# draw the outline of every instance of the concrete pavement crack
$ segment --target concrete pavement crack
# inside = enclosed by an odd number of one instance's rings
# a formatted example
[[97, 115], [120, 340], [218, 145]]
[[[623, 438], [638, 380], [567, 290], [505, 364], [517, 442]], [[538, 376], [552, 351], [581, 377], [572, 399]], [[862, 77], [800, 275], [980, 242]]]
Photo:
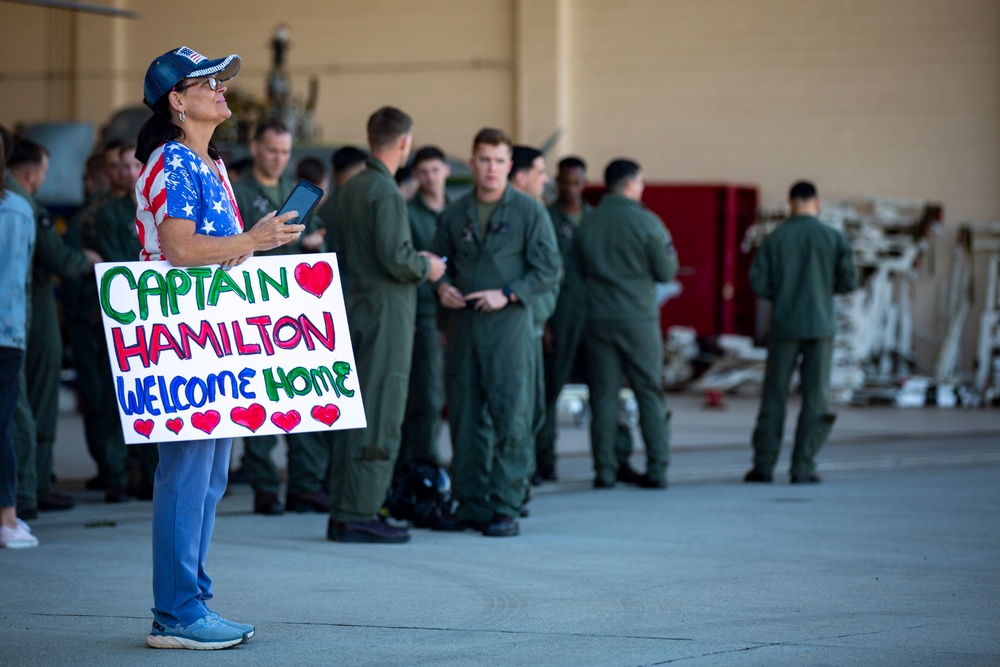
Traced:
[[778, 642], [774, 643], [762, 644], [757, 645], [712, 652], [695, 655], [685, 656], [648, 664], [648, 667], [653, 667], [657, 665], [663, 665], [688, 660], [748, 651], [779, 646], [790, 645], [783, 642]]
[[904, 628], [891, 628], [832, 636], [781, 642], [765, 643], [755, 645], [676, 658], [654, 663], [649, 663], [648, 667], [673, 663], [687, 660], [748, 651], [764, 648], [797, 646], [802, 647], [815, 647], [817, 642], [862, 636], [874, 635], [903, 630], [913, 630], [928, 627], [940, 627], [940, 624], [923, 624]]
[[399, 630], [465, 633], [494, 633], [492, 634], [546, 636], [553, 637], [557, 636], [608, 639], [630, 639], [681, 642], [693, 641], [692, 638], [653, 636], [642, 636], [590, 633], [552, 632], [471, 628], [460, 628], [413, 626], [402, 626], [363, 624], [295, 622], [277, 622], [277, 624], [285, 625], [313, 626]]

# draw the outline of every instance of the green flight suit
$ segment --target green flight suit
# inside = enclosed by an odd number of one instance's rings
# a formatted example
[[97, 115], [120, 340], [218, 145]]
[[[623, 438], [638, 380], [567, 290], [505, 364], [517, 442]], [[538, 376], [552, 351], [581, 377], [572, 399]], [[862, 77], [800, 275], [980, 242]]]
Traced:
[[[133, 491], [139, 495], [148, 494], [152, 487], [159, 458], [157, 446], [150, 444], [138, 444], [127, 448], [124, 440], [112, 367], [104, 338], [103, 325], [101, 325], [101, 353], [99, 357], [99, 369], [102, 385], [106, 388], [101, 397], [101, 417], [105, 425], [105, 451], [106, 487], [124, 489], [129, 486], [126, 469], [126, 460], [131, 458], [138, 472]], [[93, 220], [95, 231], [94, 248], [105, 262], [125, 263], [139, 261], [142, 247], [136, 223], [136, 202], [130, 193], [111, 200], [94, 212]]]
[[652, 479], [664, 481], [669, 460], [669, 425], [661, 385], [663, 353], [655, 291], [655, 283], [671, 281], [677, 272], [678, 261], [669, 233], [658, 217], [638, 202], [614, 193], [608, 193], [597, 208], [588, 215], [578, 231], [577, 248], [586, 285], [588, 316], [585, 334], [592, 416], [591, 441], [596, 477], [607, 484], [614, 484], [619, 463], [615, 450], [619, 406], [618, 395], [624, 373], [636, 395], [647, 458], [647, 475]]
[[446, 359], [446, 381], [451, 437], [454, 452], [451, 470], [460, 519], [489, 522], [496, 514], [517, 517], [525, 500], [533, 464], [533, 386], [536, 382], [532, 358], [536, 341], [531, 304], [555, 288], [561, 275], [562, 264], [551, 223], [542, 204], [508, 186], [486, 225], [485, 235], [481, 230], [475, 193], [468, 193], [443, 211], [433, 251], [449, 258], [445, 279], [465, 294], [487, 289], [506, 289], [519, 298], [498, 311], [482, 313], [471, 308], [449, 311]]
[[350, 270], [343, 252], [343, 240], [341, 236], [341, 229], [338, 223], [337, 210], [340, 194], [344, 190], [342, 186], [332, 185], [327, 198], [319, 210], [319, 215], [324, 222], [324, 226], [326, 230], [325, 241], [328, 252], [336, 253], [338, 258], [338, 268], [340, 275], [342, 289], [345, 300], [350, 288]]
[[[557, 202], [547, 209], [553, 224], [564, 268], [564, 272], [554, 313], [548, 322], [552, 339], [553, 353], [544, 355], [544, 384], [545, 418], [541, 429], [536, 437], [536, 466], [541, 473], [554, 472], [556, 464], [556, 401], [576, 362], [586, 321], [586, 295], [582, 276], [575, 252], [574, 242], [579, 222], [575, 222]], [[582, 215], [588, 214], [592, 207], [584, 203]]]
[[795, 367], [799, 364], [802, 401], [796, 431], [790, 473], [794, 477], [807, 477], [815, 473], [815, 457], [831, 432], [834, 416], [827, 412], [833, 341], [836, 330], [833, 294], [846, 294], [857, 287], [857, 278], [853, 252], [843, 233], [810, 216], [794, 216], [766, 237], [753, 259], [750, 272], [750, 284], [755, 293], [772, 302], [771, 324], [761, 404], [752, 440], [755, 468], [767, 472], [773, 471], [780, 451], [790, 379]]
[[[7, 181], [11, 190], [25, 197], [35, 210], [36, 240], [32, 269], [29, 332], [24, 368], [28, 404], [34, 423], [34, 430], [20, 406], [15, 414], [15, 439], [19, 465], [18, 499], [21, 505], [37, 506], [37, 498], [50, 494], [53, 459], [53, 449], [58, 421], [59, 384], [62, 361], [62, 345], [52, 275], [67, 278], [81, 276], [91, 268], [90, 261], [80, 250], [68, 247], [56, 231], [48, 211], [34, 200], [12, 177]], [[32, 472], [25, 468], [35, 460], [35, 468]]]
[[[401, 445], [396, 467], [397, 472], [408, 462], [417, 460], [439, 463], [438, 443], [444, 399], [444, 354], [438, 326], [439, 304], [432, 285], [425, 281], [418, 286], [414, 340], [405, 417], [402, 427]], [[439, 213], [428, 208], [419, 192], [406, 203], [414, 249], [429, 250], [437, 231]]]
[[331, 471], [331, 518], [336, 521], [363, 521], [373, 519], [378, 515], [390, 483], [399, 449], [407, 396], [413, 345], [418, 283], [426, 279], [431, 263], [414, 249], [405, 200], [388, 168], [376, 158], [368, 158], [368, 167], [345, 185], [339, 199], [337, 218], [344, 243], [343, 249], [352, 277], [351, 289], [347, 298], [348, 319], [368, 428], [351, 430], [343, 441], [336, 443]]
[[[93, 274], [89, 272], [83, 276], [62, 281], [60, 287], [62, 308], [70, 338], [73, 365], [76, 371], [76, 393], [82, 412], [87, 450], [98, 468], [98, 477], [104, 485], [108, 484], [108, 473], [105, 462], [105, 441], [109, 428], [119, 428], [117, 423], [106, 424], [102, 416], [102, 395], [108, 390], [101, 381], [100, 360], [108, 356], [104, 340], [104, 332], [100, 314], [98, 290]], [[63, 237], [68, 246], [79, 249], [84, 248], [96, 249], [96, 231], [94, 227], [94, 212], [114, 197], [108, 190], [91, 197], [84, 207], [70, 219]]]
[[[346, 303], [347, 294], [350, 290], [350, 272], [343, 249], [343, 240], [340, 234], [340, 226], [337, 221], [337, 208], [343, 187], [331, 181], [326, 199], [318, 210], [318, 215], [322, 220], [326, 233], [325, 237], [326, 251], [337, 254], [337, 266], [341, 284], [342, 293]], [[340, 430], [322, 432], [329, 451], [328, 481], [334, 462], [334, 453], [339, 451], [346, 441], [348, 431]]]
[[[326, 487], [329, 462], [329, 447], [322, 433], [304, 432], [286, 435], [288, 462], [288, 494], [301, 495], [323, 491]], [[251, 171], [234, 184], [233, 191], [244, 225], [248, 229], [269, 213], [278, 210], [297, 184], [288, 178], [280, 179], [277, 188], [278, 199], [273, 198], [274, 190], [263, 188]], [[278, 443], [275, 435], [244, 437], [243, 467], [255, 492], [277, 494], [281, 484], [281, 475], [270, 454]], [[255, 254], [259, 256], [280, 256], [303, 253], [301, 240]], [[323, 222], [315, 212], [303, 221], [306, 227], [303, 237], [322, 227]]]
[[545, 384], [543, 340], [546, 324], [553, 314], [556, 308], [560, 287], [558, 282], [553, 288], [540, 295], [528, 304], [532, 314], [532, 323], [534, 336], [532, 366], [532, 371], [535, 381], [531, 389], [532, 393], [531, 400], [533, 406], [532, 435], [537, 436], [544, 426], [546, 415]]

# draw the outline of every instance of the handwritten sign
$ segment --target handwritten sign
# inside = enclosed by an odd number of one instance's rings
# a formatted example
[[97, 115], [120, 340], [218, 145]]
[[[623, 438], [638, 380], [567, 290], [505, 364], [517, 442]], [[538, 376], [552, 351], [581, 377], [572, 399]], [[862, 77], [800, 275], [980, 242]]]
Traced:
[[95, 267], [114, 385], [126, 443], [164, 442], [366, 427], [335, 253], [253, 258], [230, 270], [214, 267], [175, 268], [167, 262], [102, 263]]

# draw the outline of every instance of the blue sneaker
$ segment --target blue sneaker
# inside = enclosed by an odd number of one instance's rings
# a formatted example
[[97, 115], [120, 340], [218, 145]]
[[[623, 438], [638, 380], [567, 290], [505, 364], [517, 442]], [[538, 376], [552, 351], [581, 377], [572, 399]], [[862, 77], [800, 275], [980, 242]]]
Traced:
[[247, 640], [254, 636], [255, 632], [255, 629], [253, 625], [238, 623], [227, 619], [214, 612], [209, 611], [208, 617], [214, 618], [224, 624], [243, 632]]
[[246, 638], [245, 633], [218, 620], [218, 616], [206, 615], [188, 626], [184, 627], [179, 624], [171, 628], [153, 608], [154, 618], [150, 634], [146, 638], [147, 645], [152, 648], [210, 650], [222, 649], [241, 644]]

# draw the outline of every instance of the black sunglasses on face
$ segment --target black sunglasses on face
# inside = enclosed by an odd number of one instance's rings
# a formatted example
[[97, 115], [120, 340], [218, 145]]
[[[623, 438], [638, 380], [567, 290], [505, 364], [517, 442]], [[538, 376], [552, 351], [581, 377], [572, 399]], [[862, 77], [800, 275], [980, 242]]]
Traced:
[[216, 91], [220, 83], [214, 76], [210, 76], [204, 79], [198, 80], [183, 86], [175, 86], [172, 91], [181, 92], [187, 89], [200, 85], [207, 84], [212, 91]]

